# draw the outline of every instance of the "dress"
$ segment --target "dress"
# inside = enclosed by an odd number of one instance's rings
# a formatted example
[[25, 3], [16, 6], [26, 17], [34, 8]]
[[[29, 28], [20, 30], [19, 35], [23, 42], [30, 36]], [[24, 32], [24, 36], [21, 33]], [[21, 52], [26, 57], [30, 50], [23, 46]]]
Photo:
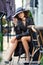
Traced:
[[[16, 38], [19, 40], [21, 37], [26, 36], [31, 36], [30, 31], [30, 29], [27, 29], [27, 26], [30, 25], [34, 25], [33, 19], [30, 17], [26, 19], [26, 25], [24, 26], [22, 22], [19, 20], [17, 26], [15, 27], [14, 25], [14, 29], [16, 33]], [[16, 50], [15, 49], [15, 54], [13, 55], [17, 56], [20, 55], [25, 52], [23, 47], [22, 42], [17, 42], [21, 44], [18, 44]], [[29, 45], [31, 48], [30, 53], [31, 51], [33, 46], [31, 45], [33, 44], [29, 44]], [[31, 43], [30, 41], [29, 43]], [[21, 50], [20, 51], [20, 49], [21, 49]]]
[[16, 27], [14, 25], [14, 29], [16, 33], [16, 38], [19, 39], [23, 36], [27, 36], [30, 35], [29, 31], [31, 30], [27, 29], [27, 26], [32, 25], [34, 25], [33, 19], [29, 17], [29, 18], [26, 19], [26, 25], [24, 27], [24, 25], [19, 19]]

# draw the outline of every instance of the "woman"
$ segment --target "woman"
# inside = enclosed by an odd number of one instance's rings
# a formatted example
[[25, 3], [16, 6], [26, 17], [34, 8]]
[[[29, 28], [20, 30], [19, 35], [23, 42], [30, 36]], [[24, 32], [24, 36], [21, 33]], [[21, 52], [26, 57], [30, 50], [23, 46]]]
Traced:
[[[21, 41], [25, 51], [26, 55], [26, 61], [29, 61], [29, 55], [30, 55], [29, 51], [29, 47], [28, 42], [32, 41], [31, 40], [31, 37], [29, 31], [29, 29], [27, 29], [27, 26], [32, 25], [34, 25], [33, 20], [32, 18], [27, 16], [27, 12], [29, 11], [27, 11], [22, 8], [18, 8], [16, 13], [13, 17], [14, 25], [16, 33], [16, 37], [15, 35], [11, 41], [11, 45], [8, 52], [9, 53], [7, 57], [7, 61], [11, 60], [10, 59], [10, 58], [15, 50], [19, 41]], [[32, 28], [34, 31], [33, 27]]]

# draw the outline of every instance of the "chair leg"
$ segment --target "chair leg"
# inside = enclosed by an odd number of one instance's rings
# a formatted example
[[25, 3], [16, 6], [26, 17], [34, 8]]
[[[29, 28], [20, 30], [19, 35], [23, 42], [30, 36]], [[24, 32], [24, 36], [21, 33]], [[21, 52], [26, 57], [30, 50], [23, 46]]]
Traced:
[[19, 56], [17, 64], [19, 62], [20, 58], [20, 56]]
[[39, 62], [41, 57], [41, 52], [38, 59]]

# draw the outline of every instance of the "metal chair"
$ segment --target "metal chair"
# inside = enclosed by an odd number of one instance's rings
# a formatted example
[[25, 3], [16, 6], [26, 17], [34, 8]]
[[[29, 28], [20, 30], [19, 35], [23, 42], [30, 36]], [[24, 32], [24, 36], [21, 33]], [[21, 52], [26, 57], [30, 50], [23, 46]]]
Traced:
[[[30, 48], [31, 48], [31, 46], [32, 46], [32, 49], [30, 51], [31, 54], [30, 54], [30, 58], [31, 60], [30, 61], [34, 61], [34, 60], [37, 60], [38, 61], [39, 60], [39, 55], [37, 56], [37, 59], [34, 59], [35, 56], [35, 54], [40, 54], [39, 50], [40, 51], [40, 42], [39, 42], [39, 34], [36, 32], [31, 31], [31, 29], [30, 29], [31, 37], [32, 37], [32, 39], [30, 43], [32, 43], [30, 44]], [[19, 44], [17, 46], [16, 50], [15, 49], [14, 56], [20, 56], [18, 57], [18, 62], [19, 62], [20, 58], [22, 59], [22, 58], [26, 58], [26, 56], [25, 57], [21, 57], [22, 54], [25, 53], [23, 46], [22, 46], [22, 43], [20, 41]], [[19, 51], [19, 53], [18, 54], [16, 54]], [[11, 61], [12, 59], [10, 60]], [[32, 44], [32, 45], [31, 45]], [[21, 52], [22, 51], [22, 52]]]
[[[39, 34], [36, 33], [38, 32], [34, 32], [30, 31], [31, 32], [32, 40], [30, 44], [30, 49], [31, 47], [32, 46], [32, 50], [31, 48], [30, 53], [31, 55], [30, 56], [34, 55], [36, 52], [36, 51], [40, 51], [37, 49], [40, 49], [36, 47], [39, 46], [40, 46], [39, 39]], [[18, 45], [22, 47], [20, 48], [19, 52], [20, 50], [18, 61], [19, 63], [20, 58], [27, 58], [25, 57], [21, 57], [21, 52], [23, 47], [20, 45]], [[25, 53], [25, 52], [24, 51], [24, 53]], [[32, 53], [33, 52], [35, 53]], [[31, 58], [32, 60], [32, 57]], [[32, 44], [32, 45], [31, 45], [31, 44]]]

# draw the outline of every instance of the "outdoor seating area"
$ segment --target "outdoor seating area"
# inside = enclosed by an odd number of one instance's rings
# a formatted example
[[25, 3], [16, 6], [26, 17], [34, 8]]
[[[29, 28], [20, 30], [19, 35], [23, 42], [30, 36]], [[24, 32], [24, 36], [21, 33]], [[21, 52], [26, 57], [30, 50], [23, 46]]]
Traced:
[[[43, 32], [39, 30], [42, 30], [42, 28], [41, 29], [37, 27], [34, 28], [38, 31], [34, 33], [34, 32], [33, 33], [31, 32], [32, 35], [32, 41], [31, 42], [33, 43], [33, 49], [34, 49], [34, 53], [30, 55], [31, 61], [28, 63], [27, 64], [37, 64], [40, 61], [40, 59], [38, 59], [40, 57], [40, 53], [42, 56], [43, 57], [43, 34], [42, 34]], [[8, 26], [7, 27], [6, 26], [3, 29], [1, 29], [2, 30], [2, 34], [0, 35], [2, 40], [4, 41], [3, 38], [7, 36], [7, 41], [9, 46], [9, 41], [10, 41], [10, 39], [12, 36], [15, 36], [15, 34], [11, 34], [11, 30], [13, 28], [13, 26], [9, 26], [9, 27]], [[18, 52], [18, 55], [19, 57], [18, 57], [18, 62], [20, 61], [20, 57], [22, 59], [25, 58], [25, 56], [24, 57], [21, 57], [21, 54], [25, 52], [21, 52], [21, 51], [24, 51], [22, 50], [23, 49], [23, 46], [20, 44], [17, 46], [18, 47], [18, 49], [16, 48], [15, 55], [14, 56], [18, 56], [16, 55], [17, 53]], [[3, 42], [0, 43], [2, 44], [1, 46], [1, 52], [3, 50], [3, 47], [2, 47], [3, 46]], [[30, 27], [28, 26], [29, 29], [31, 28], [31, 26]], [[21, 48], [19, 48], [19, 46], [21, 46]], [[12, 59], [10, 59], [10, 63]], [[32, 53], [32, 50], [30, 50], [31, 52]], [[30, 45], [30, 48], [31, 48], [31, 45]], [[10, 30], [10, 32], [8, 30]], [[20, 41], [19, 43], [21, 43]], [[20, 51], [20, 53], [18, 51]], [[3, 31], [5, 31], [3, 32]], [[37, 33], [37, 32], [39, 32]], [[6, 34], [6, 33], [8, 33]], [[35, 35], [35, 34], [37, 34]], [[34, 39], [34, 38], [36, 38]], [[39, 43], [41, 43], [39, 44]], [[38, 57], [36, 58], [36, 57]], [[2, 20], [1, 20], [2, 21]], [[2, 27], [3, 27], [3, 26]], [[3, 35], [2, 34], [3, 34]], [[35, 37], [36, 36], [36, 37]], [[38, 43], [38, 44], [37, 43]], [[39, 55], [38, 54], [39, 54]], [[38, 56], [37, 55], [38, 55]]]
[[[0, 9], [1, 10], [0, 13], [0, 65], [15, 65], [15, 64], [18, 65], [43, 65], [43, 14], [42, 5], [41, 5], [43, 2], [43, 1], [39, 2], [41, 1], [37, 0], [37, 3], [36, 0], [33, 1], [29, 0], [31, 1], [27, 0], [28, 1], [24, 0], [21, 0], [22, 3], [20, 4], [16, 4], [18, 3], [14, 0], [11, 2], [6, 0], [6, 4], [5, 3], [3, 0], [4, 5], [6, 5], [6, 7], [3, 6], [2, 10]], [[29, 53], [29, 58], [28, 56], [29, 60], [30, 61], [26, 61], [26, 52], [27, 48], [25, 51], [25, 45], [24, 47], [22, 37], [25, 37], [26, 35], [27, 37], [30, 36], [31, 36], [30, 39], [31, 39], [30, 42], [28, 38], [27, 42], [29, 47], [28, 49]], [[8, 49], [9, 47], [10, 49], [11, 43], [10, 45], [11, 41], [13, 45], [15, 42], [15, 40], [17, 41], [18, 39], [17, 46], [15, 44], [16, 47], [12, 52], [13, 46], [12, 47], [11, 51], [12, 53], [9, 60], [5, 61], [7, 59], [8, 54], [9, 56], [10, 50], [9, 52], [6, 57], [6, 53]], [[16, 10], [19, 6], [21, 8], [22, 6], [22, 10], [20, 11], [21, 10], [16, 11]], [[21, 14], [24, 13], [24, 17], [23, 21], [22, 19], [23, 14], [22, 16], [19, 14]], [[16, 17], [17, 19], [17, 23], [14, 22], [16, 22]], [[22, 30], [22, 34], [21, 36], [21, 32]], [[26, 23], [23, 23], [24, 22], [26, 21]], [[4, 9], [3, 8], [5, 8], [5, 12]], [[30, 19], [28, 19], [29, 16]], [[15, 26], [19, 25], [18, 26], [18, 27]], [[25, 38], [23, 39], [27, 40]], [[14, 19], [15, 17], [15, 20], [12, 19]], [[20, 23], [21, 22], [22, 20], [22, 23]], [[27, 22], [30, 21], [29, 23]], [[19, 29], [20, 26], [20, 31]], [[21, 19], [19, 18], [21, 17]], [[13, 41], [13, 37], [14, 39]], [[3, 63], [5, 62], [5, 64]], [[22, 27], [23, 26], [25, 27]], [[17, 38], [15, 38], [14, 37], [15, 37]], [[8, 61], [10, 62], [7, 62]]]

